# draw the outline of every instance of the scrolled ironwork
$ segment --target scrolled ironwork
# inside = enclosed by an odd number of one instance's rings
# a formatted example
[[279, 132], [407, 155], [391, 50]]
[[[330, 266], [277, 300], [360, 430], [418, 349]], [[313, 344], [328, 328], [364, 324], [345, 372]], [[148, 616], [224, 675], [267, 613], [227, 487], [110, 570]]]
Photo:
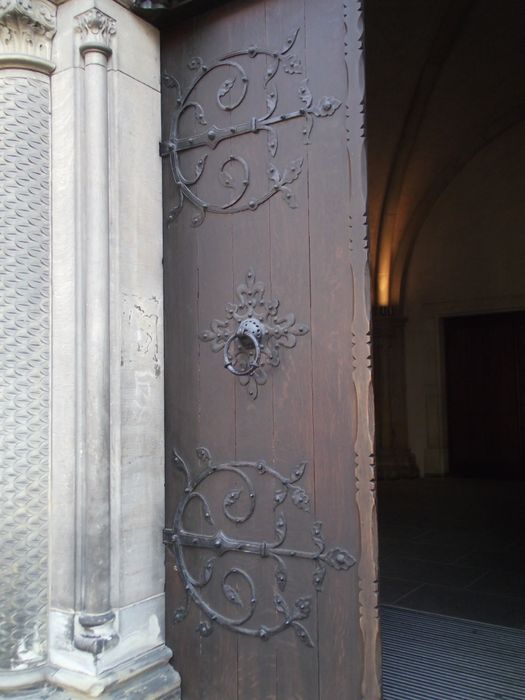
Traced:
[[[245, 386], [251, 399], [257, 399], [259, 387], [267, 383], [268, 376], [266, 366], [275, 368], [279, 366], [281, 348], [291, 349], [297, 344], [297, 338], [309, 334], [309, 326], [304, 323], [296, 323], [295, 314], [291, 313], [279, 317], [280, 302], [278, 298], [265, 299], [266, 289], [264, 284], [256, 280], [255, 271], [250, 267], [243, 282], [236, 289], [237, 302], [227, 303], [225, 307], [226, 320], [215, 319], [211, 321], [209, 329], [199, 332], [199, 339], [203, 342], [210, 343], [213, 353], [223, 352], [225, 368], [239, 377], [240, 385]], [[260, 324], [262, 331], [253, 333], [256, 323]], [[245, 338], [249, 338], [250, 343], [243, 342]], [[245, 332], [249, 327], [253, 330]]]
[[[173, 177], [178, 190], [178, 202], [168, 215], [168, 223], [172, 222], [180, 212], [186, 200], [198, 210], [190, 223], [195, 227], [201, 225], [208, 212], [219, 214], [232, 214], [256, 209], [279, 192], [291, 208], [297, 207], [296, 197], [290, 185], [301, 175], [304, 159], [300, 156], [281, 171], [275, 162], [279, 142], [277, 126], [290, 120], [303, 119], [303, 142], [309, 145], [314, 119], [332, 116], [342, 103], [339, 99], [325, 95], [315, 102], [308, 85], [308, 78], [301, 80], [298, 89], [299, 102], [303, 104], [295, 110], [278, 114], [277, 109], [279, 100], [276, 84], [272, 81], [281, 67], [284, 73], [290, 76], [303, 73], [303, 66], [297, 55], [290, 53], [299, 33], [297, 28], [288, 36], [281, 49], [276, 50], [255, 46], [225, 54], [207, 65], [201, 57], [193, 57], [187, 66], [196, 75], [185, 89], [173, 75], [163, 74], [163, 84], [176, 92], [176, 107], [172, 120], [169, 139], [160, 144], [161, 156], [170, 158]], [[231, 190], [231, 195], [224, 202], [210, 201], [193, 189], [206, 169], [208, 154], [198, 158], [191, 176], [182, 167], [180, 155], [199, 147], [215, 150], [221, 142], [246, 134], [265, 132], [267, 151], [270, 160], [267, 165], [268, 189], [256, 195], [247, 195], [251, 183], [250, 166], [242, 156], [231, 153], [218, 163], [219, 181], [226, 190]], [[239, 59], [247, 58], [252, 61], [259, 56], [265, 56], [269, 64], [262, 79], [266, 100], [266, 113], [237, 123], [220, 126], [207, 123], [204, 107], [195, 99], [196, 87], [218, 69], [227, 70], [229, 74], [216, 89], [216, 101], [218, 108], [230, 115], [244, 102], [250, 86], [250, 79]], [[182, 134], [181, 119], [188, 112], [192, 113], [197, 133]]]
[[[164, 529], [164, 542], [174, 554], [178, 571], [185, 589], [185, 603], [174, 612], [174, 621], [180, 623], [187, 617], [191, 600], [204, 615], [196, 630], [204, 637], [210, 636], [214, 623], [242, 635], [257, 637], [265, 641], [291, 628], [307, 647], [313, 647], [314, 643], [303, 621], [309, 618], [312, 608], [312, 596], [307, 595], [297, 598], [292, 605], [284, 598], [290, 574], [287, 562], [291, 560], [310, 560], [315, 566], [312, 576], [312, 583], [316, 592], [321, 592], [328, 567], [339, 571], [350, 569], [357, 561], [348, 551], [338, 546], [327, 549], [321, 522], [313, 522], [311, 526], [312, 550], [303, 550], [292, 547], [287, 542], [287, 522], [282, 506], [289, 497], [295, 507], [305, 512], [310, 512], [311, 499], [299, 483], [305, 472], [308, 463], [300, 462], [287, 477], [263, 461], [233, 461], [220, 464], [214, 463], [208, 448], [201, 447], [196, 450], [201, 469], [195, 476], [178, 452], [173, 452], [174, 465], [185, 477], [184, 493], [175, 512], [172, 527]], [[256, 506], [256, 492], [250, 472], [275, 480], [273, 510], [275, 514], [273, 539], [256, 541], [231, 536], [215, 526], [208, 497], [200, 490], [208, 480], [221, 473], [230, 473], [240, 478], [244, 487], [229, 491], [224, 497], [222, 510], [227, 519], [239, 526], [248, 521], [253, 516]], [[213, 579], [216, 560], [228, 553], [271, 559], [275, 562], [273, 601], [275, 619], [265, 624], [250, 624], [257, 610], [257, 585], [251, 576], [237, 562], [222, 575], [221, 590], [227, 604], [237, 610], [237, 614], [229, 615], [219, 611], [205, 599], [205, 589]], [[194, 499], [200, 503], [203, 518], [214, 531], [207, 534], [186, 529], [184, 522], [187, 507]], [[207, 550], [212, 553], [205, 561], [199, 578], [191, 574], [185, 559], [185, 551], [192, 548]], [[236, 516], [232, 508], [244, 498], [246, 502], [243, 513]]]

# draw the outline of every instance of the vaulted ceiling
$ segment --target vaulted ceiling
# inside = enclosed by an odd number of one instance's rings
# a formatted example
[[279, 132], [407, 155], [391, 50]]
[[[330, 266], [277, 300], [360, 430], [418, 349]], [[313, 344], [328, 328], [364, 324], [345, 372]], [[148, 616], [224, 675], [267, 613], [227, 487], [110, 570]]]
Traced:
[[525, 0], [502, 0], [498, 3], [488, 0], [365, 0], [370, 237], [375, 303], [384, 306], [402, 306], [404, 278], [418, 233], [433, 205], [462, 168], [485, 146], [525, 117]]

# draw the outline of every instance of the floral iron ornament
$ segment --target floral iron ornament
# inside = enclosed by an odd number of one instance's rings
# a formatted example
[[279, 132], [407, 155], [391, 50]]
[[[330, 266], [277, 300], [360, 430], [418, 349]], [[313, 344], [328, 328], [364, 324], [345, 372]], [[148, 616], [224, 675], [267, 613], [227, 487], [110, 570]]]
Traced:
[[[315, 118], [332, 116], [342, 103], [334, 97], [324, 96], [315, 103], [306, 78], [299, 83], [298, 92], [300, 107], [287, 113], [278, 113], [278, 92], [273, 79], [281, 68], [288, 75], [303, 74], [301, 59], [290, 52], [296, 41], [299, 28], [289, 35], [280, 51], [254, 46], [225, 54], [207, 66], [200, 57], [192, 57], [187, 67], [197, 75], [184, 90], [176, 78], [168, 74], [162, 75], [165, 87], [175, 90], [176, 107], [172, 120], [169, 140], [160, 144], [160, 156], [170, 158], [173, 177], [178, 190], [178, 202], [168, 215], [168, 223], [172, 222], [180, 212], [186, 199], [197, 211], [190, 224], [195, 227], [201, 225], [207, 213], [232, 214], [255, 209], [279, 192], [290, 207], [297, 207], [295, 195], [290, 186], [301, 175], [304, 159], [299, 157], [292, 161], [281, 171], [274, 161], [279, 143], [276, 125], [300, 118], [303, 122], [302, 132], [305, 144], [309, 143]], [[228, 196], [224, 202], [208, 201], [194, 189], [207, 167], [208, 153], [198, 156], [193, 167], [193, 173], [189, 174], [181, 164], [181, 154], [200, 147], [213, 150], [222, 142], [246, 134], [266, 133], [266, 146], [269, 159], [267, 166], [268, 189], [261, 193], [250, 192], [251, 179], [250, 166], [246, 159], [231, 152], [217, 163], [218, 178]], [[216, 105], [227, 114], [233, 113], [244, 101], [251, 84], [245, 68], [237, 59], [246, 58], [252, 62], [259, 56], [265, 57], [268, 65], [261, 78], [266, 98], [266, 114], [225, 126], [209, 125], [204, 108], [195, 98], [196, 88], [208, 76], [219, 69], [219, 74], [227, 71], [228, 77], [223, 79], [216, 92]], [[187, 113], [191, 114], [196, 126], [195, 133], [182, 134], [181, 119]]]
[[256, 281], [255, 271], [251, 267], [246, 274], [245, 282], [239, 285], [236, 290], [238, 303], [226, 303], [226, 320], [213, 319], [209, 329], [199, 333], [199, 339], [204, 342], [210, 342], [212, 351], [216, 353], [223, 351], [224, 364], [227, 369], [239, 378], [241, 385], [246, 387], [251, 399], [257, 399], [258, 387], [266, 384], [268, 376], [264, 366], [278, 367], [280, 363], [280, 348], [295, 348], [297, 337], [306, 335], [309, 331], [309, 327], [303, 323], [296, 324], [295, 314], [291, 313], [278, 317], [280, 302], [277, 298], [265, 299], [265, 284]]
[[[287, 560], [307, 560], [313, 563], [312, 583], [315, 591], [321, 592], [328, 567], [341, 571], [350, 569], [357, 561], [348, 551], [339, 547], [327, 548], [320, 522], [312, 522], [311, 533], [314, 548], [305, 551], [290, 547], [287, 543], [287, 522], [282, 506], [289, 497], [295, 507], [309, 513], [311, 504], [310, 497], [298, 483], [304, 475], [307, 463], [303, 462], [293, 468], [289, 477], [285, 476], [262, 461], [255, 462], [239, 461], [215, 464], [207, 448], [201, 447], [196, 452], [201, 468], [198, 474], [193, 476], [185, 461], [174, 451], [174, 465], [185, 477], [184, 494], [177, 507], [172, 527], [164, 529], [164, 542], [174, 554], [186, 595], [185, 603], [174, 612], [174, 621], [179, 624], [187, 617], [191, 600], [205, 616], [196, 629], [204, 637], [210, 636], [214, 623], [239, 634], [258, 638], [265, 641], [291, 628], [306, 646], [314, 647], [313, 640], [303, 623], [310, 615], [312, 608], [312, 596], [300, 596], [290, 606], [285, 597], [289, 574]], [[228, 491], [224, 496], [222, 511], [227, 520], [239, 526], [249, 521], [255, 513], [257, 497], [251, 473], [274, 480], [273, 510], [275, 514], [274, 527], [275, 536], [271, 542], [233, 538], [217, 528], [210, 535], [185, 529], [184, 520], [188, 505], [195, 500], [199, 503], [203, 517], [209, 528], [216, 528], [208, 498], [204, 493], [207, 481], [221, 474], [233, 475], [244, 485]], [[276, 614], [274, 622], [250, 624], [255, 615], [258, 603], [256, 585], [252, 577], [239, 566], [230, 566], [222, 576], [221, 589], [226, 603], [239, 613], [234, 617], [218, 610], [204, 599], [206, 588], [212, 581], [217, 560], [229, 553], [271, 559], [275, 563], [273, 605]], [[184, 555], [188, 548], [208, 550], [212, 555], [205, 561], [200, 576], [196, 577], [189, 571]]]

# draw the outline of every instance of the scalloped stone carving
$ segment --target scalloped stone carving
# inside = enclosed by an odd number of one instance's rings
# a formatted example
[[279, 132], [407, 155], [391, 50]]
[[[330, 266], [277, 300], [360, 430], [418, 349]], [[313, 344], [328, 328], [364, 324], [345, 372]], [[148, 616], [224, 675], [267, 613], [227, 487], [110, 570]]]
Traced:
[[0, 272], [0, 413], [2, 425], [0, 443], [0, 489], [2, 501], [0, 509], [0, 649], [0, 669], [27, 669], [42, 662], [45, 657], [47, 632], [48, 508], [49, 459], [48, 455], [49, 405], [49, 81], [43, 78], [5, 77], [0, 82], [0, 125], [3, 135], [0, 145], [0, 249], [2, 253]]

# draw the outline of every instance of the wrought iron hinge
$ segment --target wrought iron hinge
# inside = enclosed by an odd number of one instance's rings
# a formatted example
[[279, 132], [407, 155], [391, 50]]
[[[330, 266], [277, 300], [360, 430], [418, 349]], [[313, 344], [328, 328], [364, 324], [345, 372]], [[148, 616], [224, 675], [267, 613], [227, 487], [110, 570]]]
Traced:
[[163, 544], [168, 545], [172, 544], [176, 541], [176, 537], [175, 532], [172, 528], [164, 528], [163, 531]]
[[[299, 484], [307, 465], [306, 461], [295, 465], [289, 475], [284, 475], [264, 462], [238, 462], [214, 463], [208, 449], [201, 447], [196, 450], [200, 468], [195, 475], [184, 460], [174, 451], [174, 465], [185, 477], [184, 493], [175, 513], [172, 528], [165, 528], [163, 532], [164, 542], [175, 557], [176, 566], [185, 591], [184, 604], [175, 610], [174, 621], [180, 623], [187, 617], [191, 600], [199, 608], [203, 616], [196, 630], [204, 637], [210, 636], [215, 623], [235, 633], [258, 638], [265, 641], [291, 628], [306, 646], [313, 647], [314, 642], [304, 624], [313, 609], [312, 595], [300, 596], [291, 604], [286, 593], [289, 577], [293, 570], [288, 568], [292, 560], [307, 560], [313, 564], [312, 582], [315, 592], [322, 591], [327, 569], [347, 572], [356, 562], [354, 556], [341, 546], [328, 547], [323, 532], [321, 522], [312, 520], [308, 525], [313, 545], [308, 549], [298, 549], [288, 542], [288, 527], [283, 505], [288, 498], [295, 507], [306, 514], [310, 512], [311, 498]], [[210, 501], [200, 488], [206, 480], [213, 479], [216, 473], [236, 478], [239, 483], [222, 498], [222, 515], [232, 523], [240, 527], [253, 517], [258, 496], [254, 476], [273, 480], [274, 537], [271, 541], [239, 539], [235, 534], [228, 535], [215, 525]], [[274, 614], [256, 622], [256, 610], [259, 602], [256, 590], [258, 582], [241, 565], [249, 557], [259, 557], [274, 563], [274, 584], [267, 580], [273, 589]], [[221, 572], [223, 594], [230, 607], [228, 613], [213, 607], [205, 597], [208, 584], [220, 575], [215, 566], [219, 556], [237, 553], [237, 561], [225, 564], [226, 570]], [[185, 530], [183, 522], [186, 509], [192, 501], [200, 504], [202, 516], [208, 525], [208, 534]], [[186, 548], [204, 549], [201, 573], [190, 572], [185, 557]]]
[[[162, 78], [165, 87], [174, 91], [175, 110], [171, 121], [170, 134], [172, 142], [161, 145], [161, 157], [170, 156], [174, 180], [178, 191], [178, 201], [168, 214], [167, 223], [171, 223], [178, 215], [187, 200], [197, 210], [191, 220], [191, 226], [196, 227], [202, 224], [207, 214], [233, 214], [255, 210], [279, 193], [290, 208], [297, 208], [298, 204], [291, 185], [300, 177], [305, 159], [304, 154], [290, 161], [284, 169], [276, 165], [275, 158], [279, 147], [280, 125], [295, 119], [303, 122], [300, 128], [305, 146], [309, 143], [315, 119], [330, 117], [338, 110], [342, 103], [340, 99], [326, 95], [314, 100], [301, 59], [292, 51], [299, 32], [298, 27], [289, 34], [281, 48], [251, 46], [230, 52], [207, 64], [198, 55], [190, 59], [188, 66], [194, 75], [185, 88], [175, 76], [165, 73]], [[257, 165], [265, 170], [268, 182], [264, 189], [256, 190], [251, 185], [251, 169], [247, 159], [229, 149], [214, 158], [209, 157], [221, 142], [247, 134], [265, 133], [268, 159], [266, 166], [259, 156]], [[236, 120], [237, 109], [244, 102], [249, 90], [250, 82], [248, 67], [258, 56], [266, 58], [258, 68], [265, 67], [261, 78], [267, 110], [242, 120]], [[290, 76], [305, 75], [302, 79], [295, 80], [299, 103], [290, 111], [281, 111], [275, 78], [279, 72]], [[221, 125], [212, 122], [203, 105], [196, 101], [196, 91], [202, 80], [206, 82], [206, 93], [215, 92], [216, 105], [231, 118]], [[205, 183], [201, 182], [199, 194], [195, 187], [206, 170], [216, 169], [220, 183], [225, 188], [223, 198], [207, 197]], [[180, 154], [197, 148], [202, 149], [191, 169], [189, 162], [182, 167]], [[182, 115], [194, 115], [194, 129], [181, 128]], [[221, 82], [216, 86], [213, 79], [222, 76]]]
[[161, 141], [163, 142], [159, 142], [159, 153], [160, 157], [164, 158], [169, 156], [174, 150], [174, 144], [171, 142]]

